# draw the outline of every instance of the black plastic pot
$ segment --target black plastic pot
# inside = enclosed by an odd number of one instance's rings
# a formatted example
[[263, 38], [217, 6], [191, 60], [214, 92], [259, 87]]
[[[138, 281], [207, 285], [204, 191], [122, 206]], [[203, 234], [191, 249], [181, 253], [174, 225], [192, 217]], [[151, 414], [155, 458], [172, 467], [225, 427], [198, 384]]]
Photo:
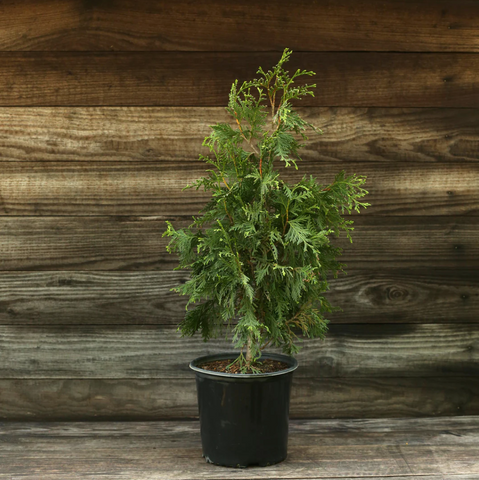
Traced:
[[283, 461], [287, 455], [289, 409], [291, 385], [293, 373], [298, 365], [294, 358], [278, 354], [264, 354], [262, 358], [282, 361], [289, 366], [286, 370], [272, 373], [256, 374], [233, 374], [210, 371], [199, 368], [198, 365], [215, 360], [234, 359], [234, 353], [225, 353], [197, 358], [190, 364], [190, 368], [195, 371], [197, 387], [203, 455], [207, 462], [230, 467], [246, 467], [250, 465], [266, 466]]

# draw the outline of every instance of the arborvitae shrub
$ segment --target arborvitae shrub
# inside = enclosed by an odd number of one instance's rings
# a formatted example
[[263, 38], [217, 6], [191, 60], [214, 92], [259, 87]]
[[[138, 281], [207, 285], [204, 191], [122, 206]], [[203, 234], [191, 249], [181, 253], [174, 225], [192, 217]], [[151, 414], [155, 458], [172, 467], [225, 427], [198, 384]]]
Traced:
[[179, 269], [189, 269], [190, 279], [173, 290], [189, 297], [186, 315], [178, 328], [184, 336], [190, 336], [199, 331], [205, 341], [220, 334], [224, 325], [232, 330], [235, 348], [241, 349], [238, 359], [243, 372], [255, 371], [255, 363], [266, 346], [280, 347], [284, 353], [295, 354], [298, 350], [298, 335], [324, 338], [328, 322], [323, 315], [333, 309], [323, 294], [328, 290], [328, 279], [337, 276], [344, 266], [336, 260], [342, 251], [330, 243], [330, 237], [344, 232], [351, 240], [352, 221], [344, 218], [344, 214], [368, 205], [360, 200], [368, 193], [363, 187], [366, 177], [339, 173], [329, 185], [321, 185], [311, 176], [305, 176], [296, 184], [286, 183], [275, 168], [282, 161], [285, 166], [296, 168], [306, 129], [320, 133], [314, 126], [302, 119], [290, 103], [312, 93], [315, 84], [295, 86], [297, 77], [315, 75], [310, 71], [298, 70], [291, 76], [282, 68], [292, 53], [286, 49], [277, 65], [267, 72], [259, 67], [258, 78], [238, 86], [238, 81], [233, 82], [226, 111], [232, 116], [232, 123], [219, 123], [211, 127], [211, 132], [202, 143], [210, 150], [209, 156], [199, 155], [208, 166], [205, 176], [185, 188], [202, 188], [211, 193], [211, 199], [187, 228], [176, 230], [169, 221], [164, 235], [172, 237], [167, 249], [179, 256]]

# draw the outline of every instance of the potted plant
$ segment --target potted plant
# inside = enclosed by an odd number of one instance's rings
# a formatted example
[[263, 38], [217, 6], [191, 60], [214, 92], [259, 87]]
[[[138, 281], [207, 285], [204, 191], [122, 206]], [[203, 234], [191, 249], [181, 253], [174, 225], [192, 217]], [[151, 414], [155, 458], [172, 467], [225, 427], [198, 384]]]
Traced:
[[[258, 78], [239, 85], [237, 80], [232, 84], [227, 109], [233, 122], [215, 124], [202, 144], [209, 148], [210, 156], [200, 155], [200, 159], [210, 166], [205, 176], [185, 188], [202, 188], [211, 193], [211, 199], [187, 228], [175, 229], [169, 221], [164, 235], [172, 237], [167, 249], [179, 256], [179, 269], [189, 269], [190, 279], [173, 290], [189, 297], [186, 316], [178, 327], [184, 337], [200, 332], [205, 341], [220, 334], [225, 326], [231, 333], [237, 352], [202, 357], [192, 361], [190, 367], [196, 372], [203, 453], [208, 462], [227, 466], [267, 465], [282, 461], [287, 455], [288, 415], [291, 379], [298, 362], [291, 356], [298, 352], [298, 335], [323, 338], [327, 330], [327, 321], [323, 315], [333, 309], [323, 294], [328, 290], [328, 279], [337, 275], [343, 266], [336, 260], [341, 250], [330, 243], [330, 237], [343, 231], [351, 240], [352, 221], [344, 218], [342, 214], [368, 206], [360, 201], [368, 192], [362, 188], [366, 177], [339, 173], [329, 185], [321, 185], [311, 175], [292, 185], [283, 180], [277, 168], [279, 164], [297, 167], [298, 153], [307, 128], [320, 132], [292, 108], [292, 101], [313, 94], [314, 85], [294, 85], [298, 77], [315, 75], [310, 71], [297, 70], [291, 77], [283, 67], [292, 51], [285, 49], [277, 65], [267, 72], [259, 67]], [[263, 352], [267, 346], [281, 349], [283, 354]]]

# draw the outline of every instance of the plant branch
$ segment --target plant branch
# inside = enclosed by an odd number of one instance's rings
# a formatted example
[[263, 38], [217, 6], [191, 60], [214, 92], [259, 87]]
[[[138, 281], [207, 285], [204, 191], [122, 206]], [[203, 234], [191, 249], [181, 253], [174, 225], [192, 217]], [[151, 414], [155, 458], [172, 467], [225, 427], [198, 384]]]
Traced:
[[224, 203], [225, 211], [231, 223], [231, 225], [234, 225], [234, 222], [230, 214], [227, 209], [226, 201], [227, 200], [223, 199]]
[[248, 139], [244, 133], [240, 122], [237, 115], [237, 113], [234, 109], [235, 119], [237, 124], [239, 128], [240, 133], [242, 136], [247, 142], [258, 156], [259, 154], [259, 153], [257, 149], [253, 144], [251, 141], [251, 139]]
[[228, 189], [229, 190], [231, 191], [231, 188], [226, 181], [222, 172], [221, 175], [223, 181], [225, 185]]

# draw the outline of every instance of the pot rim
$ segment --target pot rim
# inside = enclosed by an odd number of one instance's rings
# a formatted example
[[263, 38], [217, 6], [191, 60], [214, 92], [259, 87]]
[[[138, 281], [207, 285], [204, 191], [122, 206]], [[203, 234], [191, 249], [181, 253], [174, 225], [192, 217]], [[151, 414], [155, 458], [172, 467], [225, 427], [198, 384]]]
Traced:
[[294, 372], [298, 367], [298, 361], [293, 357], [284, 354], [268, 353], [261, 354], [261, 359], [271, 359], [280, 361], [289, 365], [289, 368], [275, 372], [270, 372], [255, 374], [244, 374], [220, 372], [213, 371], [200, 368], [197, 364], [205, 363], [211, 361], [229, 359], [233, 359], [237, 357], [237, 352], [225, 352], [217, 354], [212, 354], [198, 357], [189, 363], [189, 368], [194, 371], [201, 374], [222, 377], [241, 379], [250, 379], [270, 377], [284, 375]]

